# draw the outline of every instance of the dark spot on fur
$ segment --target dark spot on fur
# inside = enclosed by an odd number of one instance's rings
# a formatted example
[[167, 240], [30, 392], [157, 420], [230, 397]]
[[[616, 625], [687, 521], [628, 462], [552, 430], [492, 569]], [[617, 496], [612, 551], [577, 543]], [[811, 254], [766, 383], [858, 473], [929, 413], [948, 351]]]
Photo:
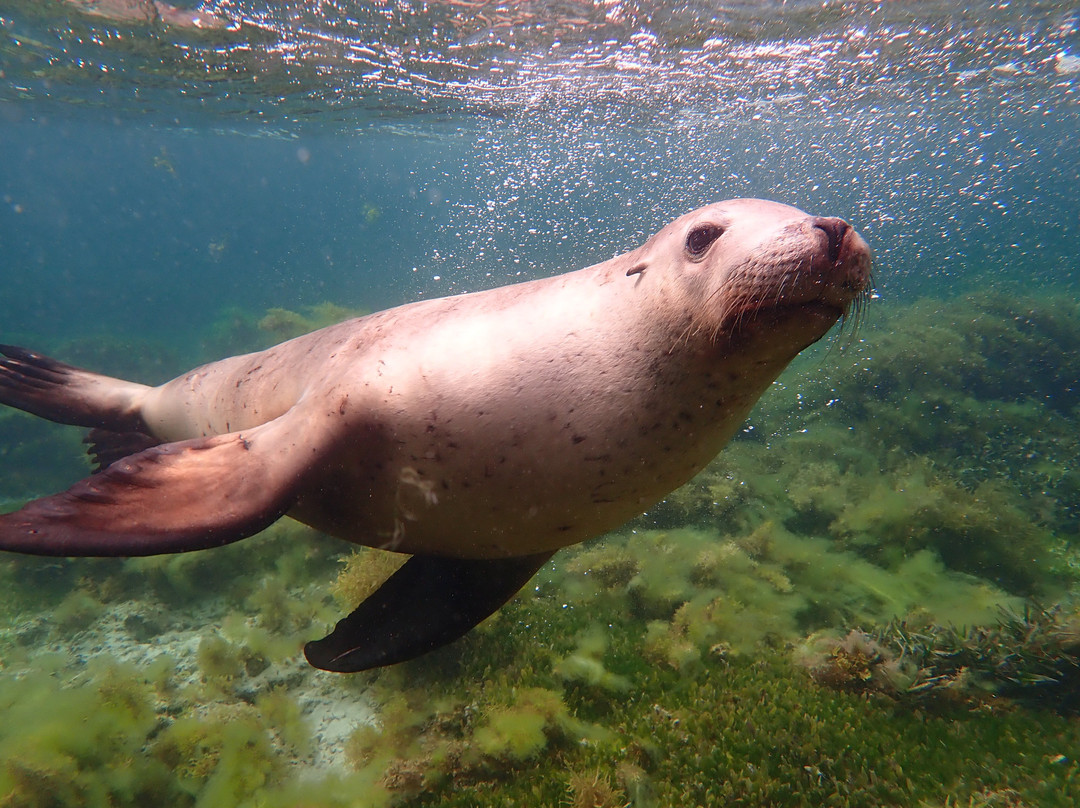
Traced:
[[573, 527], [573, 525], [562, 525], [557, 527], [558, 532], [565, 532], [571, 530]]
[[586, 437], [582, 435], [575, 435], [571, 437], [574, 444], [578, 444], [586, 440]]

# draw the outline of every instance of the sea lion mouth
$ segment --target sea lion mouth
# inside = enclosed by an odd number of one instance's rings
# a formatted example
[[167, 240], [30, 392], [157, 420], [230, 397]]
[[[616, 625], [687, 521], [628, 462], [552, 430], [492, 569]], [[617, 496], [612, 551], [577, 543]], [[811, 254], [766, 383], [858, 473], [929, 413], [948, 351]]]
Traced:
[[727, 350], [750, 351], [762, 362], [778, 358], [786, 363], [796, 354], [825, 337], [839, 323], [846, 330], [848, 323], [854, 323], [851, 333], [855, 333], [861, 318], [862, 302], [867, 297], [861, 293], [843, 303], [820, 298], [801, 301], [758, 306], [730, 319], [715, 333], [714, 344]]
[[[787, 251], [787, 260], [770, 270], [742, 271], [742, 279], [750, 279], [744, 292], [731, 296], [714, 332], [718, 338], [725, 334], [730, 338], [749, 337], [767, 330], [789, 332], [794, 342], [802, 343], [802, 347], [822, 337], [838, 322], [858, 324], [870, 296], [871, 284], [871, 252], [863, 238], [842, 219], [827, 217], [811, 217], [792, 230], [792, 241], [798, 239], [802, 249]], [[768, 266], [768, 261], [761, 261], [760, 266]]]
[[807, 316], [829, 320], [830, 324], [840, 321], [858, 321], [870, 296], [871, 284], [871, 253], [867, 244], [857, 232], [842, 219], [831, 217], [814, 217], [811, 221], [813, 230], [819, 234], [817, 248], [812, 250], [809, 271], [802, 275], [802, 282], [795, 284], [797, 290], [790, 299], [780, 303], [793, 309], [800, 310]]
[[819, 332], [821, 336], [838, 322], [848, 316], [850, 307], [845, 307], [823, 300], [812, 300], [804, 302], [762, 306], [744, 313], [728, 332], [734, 335], [741, 333], [748, 335], [753, 332], [766, 328], [771, 329], [792, 322], [804, 324], [804, 330]]

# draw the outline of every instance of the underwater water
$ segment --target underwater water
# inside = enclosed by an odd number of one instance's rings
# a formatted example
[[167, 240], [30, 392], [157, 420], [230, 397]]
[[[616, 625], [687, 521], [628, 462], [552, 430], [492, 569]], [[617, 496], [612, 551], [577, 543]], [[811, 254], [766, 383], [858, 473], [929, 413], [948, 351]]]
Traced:
[[[359, 2], [0, 0], [0, 339], [103, 373], [157, 384], [199, 363], [268, 345], [357, 313], [574, 270], [630, 250], [681, 213], [726, 197], [761, 196], [850, 221], [874, 249], [874, 295], [856, 325], [804, 352], [764, 396], [736, 440], [699, 477], [617, 532], [560, 552], [512, 602], [459, 642], [412, 663], [345, 676], [310, 669], [300, 653], [389, 574], [393, 554], [353, 548], [286, 519], [251, 540], [208, 552], [124, 560], [0, 559], [0, 806], [563, 806], [1071, 806], [1080, 803], [1080, 310], [1080, 11], [1059, 2], [623, 2], [619, 0]], [[0, 410], [0, 511], [64, 488], [90, 473], [81, 431]]]

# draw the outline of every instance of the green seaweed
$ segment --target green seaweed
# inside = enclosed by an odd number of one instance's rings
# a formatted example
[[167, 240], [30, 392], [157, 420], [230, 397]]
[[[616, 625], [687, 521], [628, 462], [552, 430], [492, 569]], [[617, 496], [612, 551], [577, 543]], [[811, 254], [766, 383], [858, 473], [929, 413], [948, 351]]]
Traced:
[[166, 764], [175, 777], [176, 784], [192, 798], [195, 807], [250, 804], [251, 796], [277, 783], [281, 777], [282, 761], [272, 749], [266, 730], [248, 708], [218, 707], [199, 717], [185, 717], [175, 720], [153, 740], [152, 755]]
[[52, 678], [4, 677], [0, 691], [0, 708], [5, 718], [0, 724], [0, 804], [11, 806], [82, 805], [87, 807], [148, 804], [174, 804], [180, 793], [166, 766], [156, 758], [142, 756], [141, 750], [157, 724], [152, 690], [135, 668], [106, 664], [97, 666], [91, 679], [80, 686], [62, 687]]
[[269, 308], [260, 315], [238, 308], [231, 308], [224, 311], [210, 328], [203, 346], [203, 352], [209, 357], [219, 357], [260, 350], [281, 342], [367, 313], [365, 309], [349, 308], [328, 301], [304, 307], [300, 312], [278, 307]]
[[1001, 697], [1068, 715], [1080, 715], [1080, 611], [1058, 607], [1047, 609], [1028, 603], [1022, 613], [1004, 611], [995, 625], [959, 627], [951, 624], [913, 624], [894, 620], [869, 632], [853, 630], [843, 640], [824, 634], [810, 638], [802, 648], [802, 660], [817, 681], [842, 689], [873, 690], [901, 700], [926, 705], [962, 706], [969, 709], [990, 704]]
[[87, 628], [104, 610], [103, 604], [83, 589], [75, 589], [59, 603], [53, 611], [53, 618], [56, 627], [60, 632], [67, 633], [78, 631]]

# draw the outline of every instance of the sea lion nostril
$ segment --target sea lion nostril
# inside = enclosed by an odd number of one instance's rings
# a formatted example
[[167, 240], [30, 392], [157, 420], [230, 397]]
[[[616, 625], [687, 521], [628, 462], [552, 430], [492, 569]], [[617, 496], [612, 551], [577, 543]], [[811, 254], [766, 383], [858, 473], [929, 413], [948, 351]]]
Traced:
[[814, 226], [822, 230], [828, 238], [828, 257], [831, 262], [835, 262], [839, 259], [844, 237], [850, 227], [843, 219], [832, 217], [815, 217]]

